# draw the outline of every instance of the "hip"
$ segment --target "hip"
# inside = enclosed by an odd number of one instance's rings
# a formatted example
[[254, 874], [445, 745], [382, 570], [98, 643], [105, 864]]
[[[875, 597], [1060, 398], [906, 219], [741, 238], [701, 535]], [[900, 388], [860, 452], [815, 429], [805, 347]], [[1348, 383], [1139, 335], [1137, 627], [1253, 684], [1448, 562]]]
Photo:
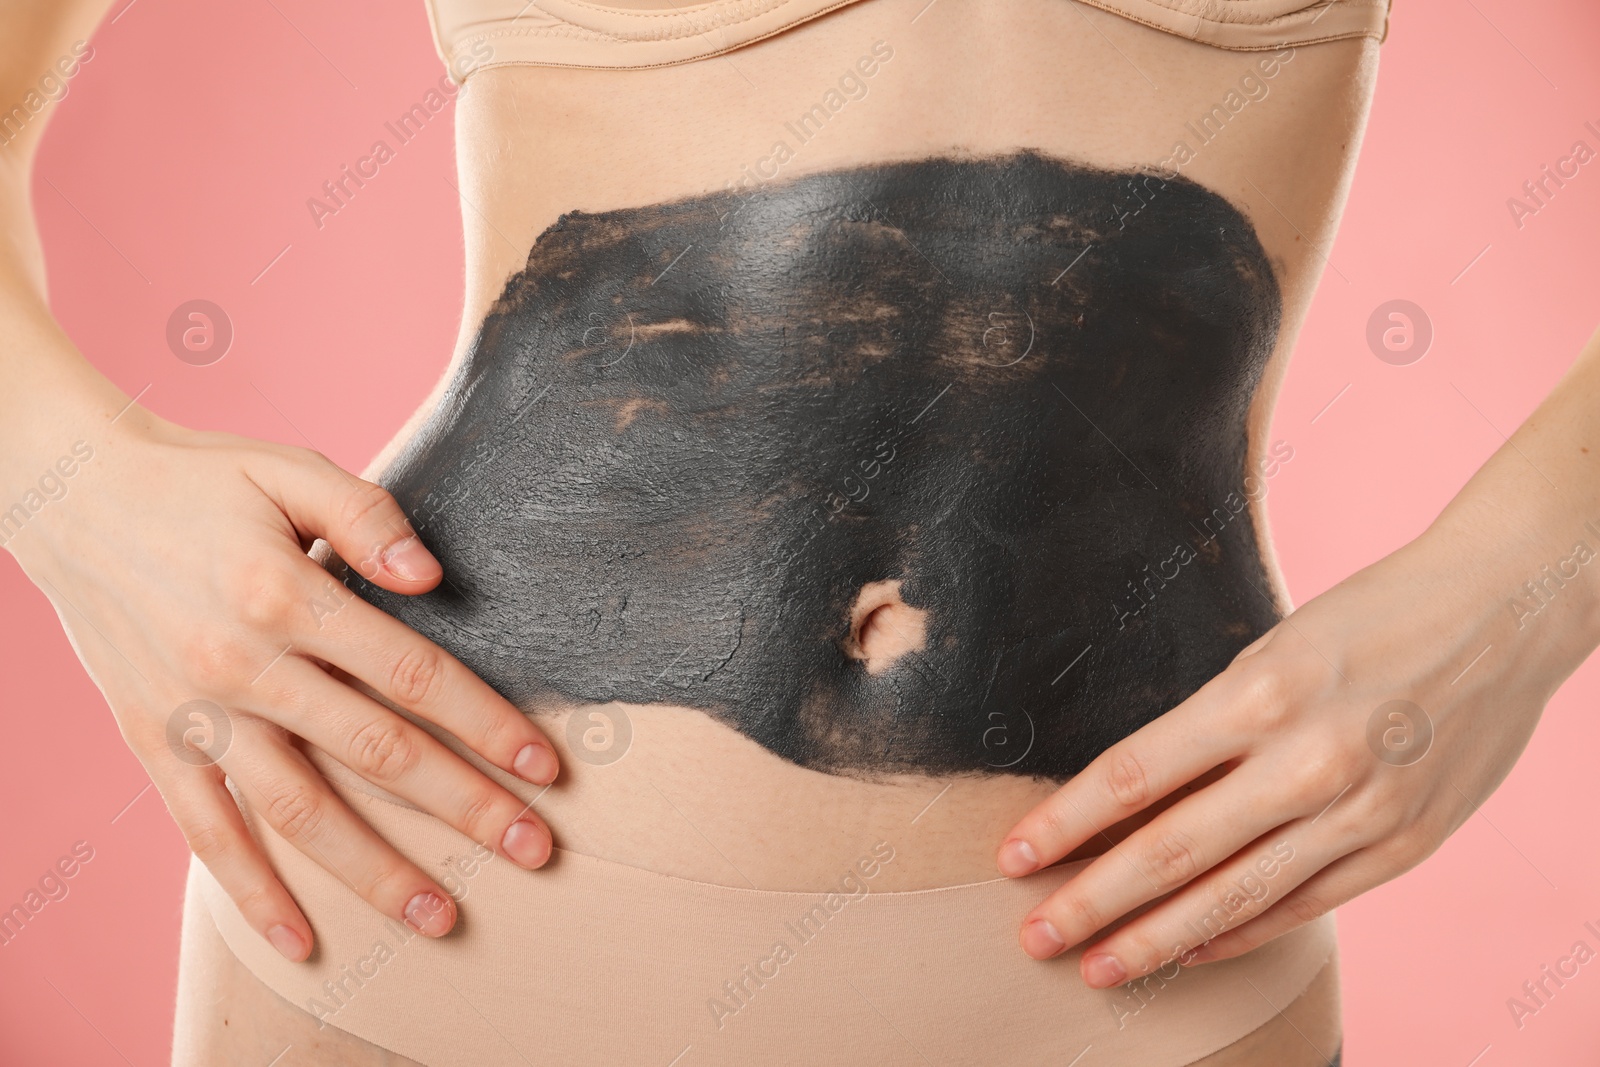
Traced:
[[1104, 992], [1083, 987], [1072, 956], [1039, 964], [1020, 954], [1012, 936], [1018, 914], [1081, 866], [1069, 863], [1024, 880], [991, 879], [934, 890], [897, 891], [883, 881], [902, 851], [878, 841], [806, 892], [756, 890], [673, 877], [562, 850], [543, 872], [519, 871], [483, 858], [452, 830], [348, 776], [335, 776], [338, 790], [380, 833], [432, 869], [462, 902], [463, 925], [438, 943], [373, 916], [344, 885], [261, 825], [252, 828], [318, 931], [320, 953], [306, 964], [287, 963], [258, 941], [198, 864], [191, 868], [189, 911], [197, 928], [210, 921], [237, 960], [306, 1019], [433, 1067], [460, 1062], [665, 1062], [688, 1051], [701, 1063], [922, 1062], [929, 1050], [962, 1062], [1064, 1063], [1091, 1047], [1109, 1062], [1159, 1064], [1323, 1063], [1338, 1035], [1331, 915], [1238, 959], [1191, 969], [1171, 968]]

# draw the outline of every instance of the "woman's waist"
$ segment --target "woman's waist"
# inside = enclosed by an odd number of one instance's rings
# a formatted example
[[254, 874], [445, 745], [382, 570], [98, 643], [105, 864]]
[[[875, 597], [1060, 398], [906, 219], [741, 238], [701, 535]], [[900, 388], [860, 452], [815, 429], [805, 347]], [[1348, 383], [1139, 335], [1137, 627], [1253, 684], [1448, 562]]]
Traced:
[[[534, 717], [556, 748], [563, 768], [555, 784], [541, 789], [492, 767], [442, 729], [408, 715], [462, 757], [526, 802], [546, 820], [559, 849], [655, 873], [734, 888], [823, 893], [854, 872], [870, 869], [875, 890], [913, 890], [965, 885], [999, 877], [993, 856], [1005, 833], [1024, 813], [1058, 787], [1054, 781], [1005, 775], [838, 775], [801, 768], [695, 708], [614, 703], [542, 708]], [[409, 808], [409, 803], [362, 779], [319, 750], [309, 756], [342, 793]], [[496, 862], [487, 846], [474, 852], [484, 862]]]

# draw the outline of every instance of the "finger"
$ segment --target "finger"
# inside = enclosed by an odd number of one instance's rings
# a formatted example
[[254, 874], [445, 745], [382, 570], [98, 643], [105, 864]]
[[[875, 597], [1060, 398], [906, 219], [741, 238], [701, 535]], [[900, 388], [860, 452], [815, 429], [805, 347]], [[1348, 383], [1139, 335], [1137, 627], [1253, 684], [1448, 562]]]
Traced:
[[553, 746], [528, 717], [453, 656], [390, 615], [355, 596], [324, 573], [322, 598], [329, 607], [315, 615], [315, 622], [296, 634], [297, 647], [361, 680], [388, 701], [446, 729], [495, 766], [536, 784], [548, 785], [559, 773], [559, 761]]
[[329, 676], [325, 671], [298, 657], [285, 657], [263, 681], [262, 706], [249, 708], [334, 757], [362, 777], [407, 800], [524, 868], [535, 869], [548, 861], [552, 847], [551, 835], [542, 818], [523, 802], [409, 720]]
[[1371, 849], [1359, 849], [1333, 862], [1299, 885], [1261, 914], [1201, 944], [1179, 961], [1187, 966], [1232, 958], [1244, 954], [1319, 918], [1383, 881], [1386, 876], [1375, 876], [1371, 868]]
[[279, 456], [264, 457], [249, 474], [301, 533], [325, 538], [341, 558], [368, 580], [390, 591], [406, 594], [422, 593], [438, 585], [443, 573], [441, 565], [421, 543], [394, 497], [380, 486], [354, 476], [318, 453], [294, 448]]
[[227, 789], [219, 769], [211, 766], [181, 770], [159, 790], [190, 848], [233, 901], [248, 924], [287, 959], [297, 963], [308, 956], [314, 942], [310, 926], [245, 825], [233, 795]]
[[337, 796], [311, 763], [280, 732], [264, 726], [256, 729], [236, 727], [240, 732], [248, 732], [251, 744], [238, 744], [238, 738], [223, 758], [224, 767], [246, 804], [278, 834], [340, 880], [382, 914], [405, 922], [420, 933], [438, 938], [453, 928], [457, 910], [448, 893], [381, 838]]
[[1024, 918], [1020, 938], [1025, 951], [1038, 960], [1054, 956], [1098, 932], [1140, 906], [1175, 891], [1301, 812], [1284, 812], [1259, 801], [1269, 792], [1247, 766], [1172, 806], [1099, 857], [1054, 892]]
[[1193, 949], [1255, 919], [1353, 848], [1299, 820], [1269, 833], [1208, 874], [1085, 950], [1080, 967], [1086, 983], [1100, 989], [1148, 973], [1173, 962], [1183, 962]]
[[1224, 709], [1246, 698], [1233, 676], [1225, 672], [1206, 684], [1177, 707], [1106, 750], [1085, 769], [1025, 815], [1008, 834], [997, 852], [997, 865], [1003, 874], [1019, 878], [1061, 859], [1093, 837], [1169, 795], [1178, 788], [1245, 750], [1247, 739], [1222, 726]]

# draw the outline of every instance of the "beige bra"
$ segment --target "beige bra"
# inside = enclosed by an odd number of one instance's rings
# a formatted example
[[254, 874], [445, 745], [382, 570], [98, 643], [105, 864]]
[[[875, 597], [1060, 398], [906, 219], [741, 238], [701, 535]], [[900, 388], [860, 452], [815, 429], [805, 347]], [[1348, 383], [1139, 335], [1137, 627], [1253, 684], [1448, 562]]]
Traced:
[[[790, 28], [857, 0], [613, 0], [607, 5], [584, 0], [427, 0], [438, 50], [454, 81], [463, 81], [468, 71], [509, 64], [603, 68], [639, 68], [669, 65], [722, 54]], [[1113, 0], [1081, 0], [1093, 6], [1152, 27], [1216, 47], [1240, 50], [1266, 50], [1361, 36], [1384, 39], [1390, 0]]]

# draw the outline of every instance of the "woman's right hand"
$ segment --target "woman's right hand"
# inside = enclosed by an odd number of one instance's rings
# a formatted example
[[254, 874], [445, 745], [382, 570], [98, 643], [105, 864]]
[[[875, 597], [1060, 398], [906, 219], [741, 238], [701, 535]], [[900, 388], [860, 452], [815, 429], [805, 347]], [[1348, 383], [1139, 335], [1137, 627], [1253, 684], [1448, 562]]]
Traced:
[[357, 679], [388, 701], [448, 730], [488, 762], [535, 784], [548, 784], [559, 771], [555, 750], [529, 719], [448, 653], [349, 591], [306, 554], [318, 537], [374, 584], [403, 595], [426, 592], [441, 582], [442, 568], [414, 535], [394, 498], [313, 451], [179, 427], [133, 406], [83, 446], [93, 452], [66, 483], [69, 494], [47, 504], [6, 545], [55, 607], [81, 660], [110, 704], [122, 733], [162, 795], [188, 842], [255, 929], [291, 960], [304, 959], [313, 944], [309, 925], [248, 830], [223, 775], [255, 814], [382, 912], [434, 937], [449, 931], [457, 915], [450, 894], [387, 843], [339, 799], [300, 748], [307, 743], [527, 869], [541, 866], [551, 853], [549, 828], [529, 807], [413, 723], [351, 685]]

